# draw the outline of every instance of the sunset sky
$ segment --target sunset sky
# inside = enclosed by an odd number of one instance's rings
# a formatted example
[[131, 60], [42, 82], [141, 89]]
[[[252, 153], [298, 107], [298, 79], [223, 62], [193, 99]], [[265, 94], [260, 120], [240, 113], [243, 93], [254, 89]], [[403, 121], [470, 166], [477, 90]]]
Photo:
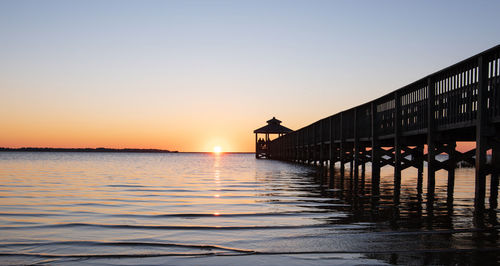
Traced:
[[291, 129], [297, 129], [325, 117], [376, 98], [434, 72], [500, 43], [499, 1], [191, 1], [0, 1], [0, 147], [72, 147], [155, 148], [185, 151], [212, 151], [213, 147], [220, 146], [223, 151], [254, 151], [253, 130], [264, 125], [265, 121], [275, 116]]

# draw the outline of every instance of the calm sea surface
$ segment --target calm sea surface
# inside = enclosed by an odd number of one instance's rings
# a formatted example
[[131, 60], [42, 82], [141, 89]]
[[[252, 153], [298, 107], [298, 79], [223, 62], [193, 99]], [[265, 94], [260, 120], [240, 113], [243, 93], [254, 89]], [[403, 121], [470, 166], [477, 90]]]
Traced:
[[[352, 182], [347, 178], [343, 184], [344, 189], [328, 189], [328, 183], [315, 168], [276, 161], [256, 160], [253, 154], [162, 154], [108, 153], [32, 153], [2, 152], [0, 156], [0, 264], [124, 265], [129, 264], [194, 265], [333, 265], [369, 264], [373, 265], [396, 264], [495, 264], [500, 262], [499, 228], [496, 209], [478, 217], [473, 215], [474, 169], [457, 169], [454, 202], [447, 201], [447, 175], [445, 171], [438, 172], [436, 184], [437, 200], [431, 209], [426, 205], [425, 186], [423, 195], [418, 193], [416, 169], [403, 172], [401, 203], [396, 207], [392, 202], [393, 168], [383, 168], [381, 186], [382, 197], [378, 206], [372, 209], [369, 192], [370, 184], [369, 167], [364, 185], [360, 182], [356, 193], [351, 191]], [[337, 182], [335, 188], [343, 187]]]

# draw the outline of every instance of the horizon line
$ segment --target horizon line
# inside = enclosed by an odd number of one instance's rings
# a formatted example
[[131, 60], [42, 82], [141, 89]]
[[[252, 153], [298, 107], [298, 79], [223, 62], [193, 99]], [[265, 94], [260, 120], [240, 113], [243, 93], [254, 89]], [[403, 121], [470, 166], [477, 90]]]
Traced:
[[[125, 152], [148, 153], [214, 153], [210, 151], [184, 151], [172, 150], [153, 148], [113, 148], [99, 147], [95, 148], [85, 147], [60, 148], [56, 147], [20, 147], [16, 148], [10, 147], [0, 147], [0, 152], [38, 152]], [[253, 154], [256, 152], [234, 151], [223, 151], [220, 153], [231, 154]]]

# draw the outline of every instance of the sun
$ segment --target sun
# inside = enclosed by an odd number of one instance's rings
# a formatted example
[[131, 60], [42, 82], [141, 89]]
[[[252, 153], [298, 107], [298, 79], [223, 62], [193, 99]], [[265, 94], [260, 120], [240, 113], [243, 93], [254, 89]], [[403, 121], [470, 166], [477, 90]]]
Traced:
[[221, 153], [222, 152], [222, 148], [220, 146], [216, 146], [213, 148], [213, 152], [216, 153]]

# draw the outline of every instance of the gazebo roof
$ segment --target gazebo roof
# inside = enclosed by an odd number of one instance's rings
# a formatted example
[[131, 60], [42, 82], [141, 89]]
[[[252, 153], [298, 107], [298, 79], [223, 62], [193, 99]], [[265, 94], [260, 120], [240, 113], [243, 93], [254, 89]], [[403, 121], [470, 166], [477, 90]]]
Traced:
[[294, 131], [282, 125], [280, 125], [281, 123], [282, 122], [274, 117], [272, 119], [267, 121], [268, 125], [262, 127], [255, 130], [254, 129], [254, 133], [260, 133], [279, 134], [288, 133]]

